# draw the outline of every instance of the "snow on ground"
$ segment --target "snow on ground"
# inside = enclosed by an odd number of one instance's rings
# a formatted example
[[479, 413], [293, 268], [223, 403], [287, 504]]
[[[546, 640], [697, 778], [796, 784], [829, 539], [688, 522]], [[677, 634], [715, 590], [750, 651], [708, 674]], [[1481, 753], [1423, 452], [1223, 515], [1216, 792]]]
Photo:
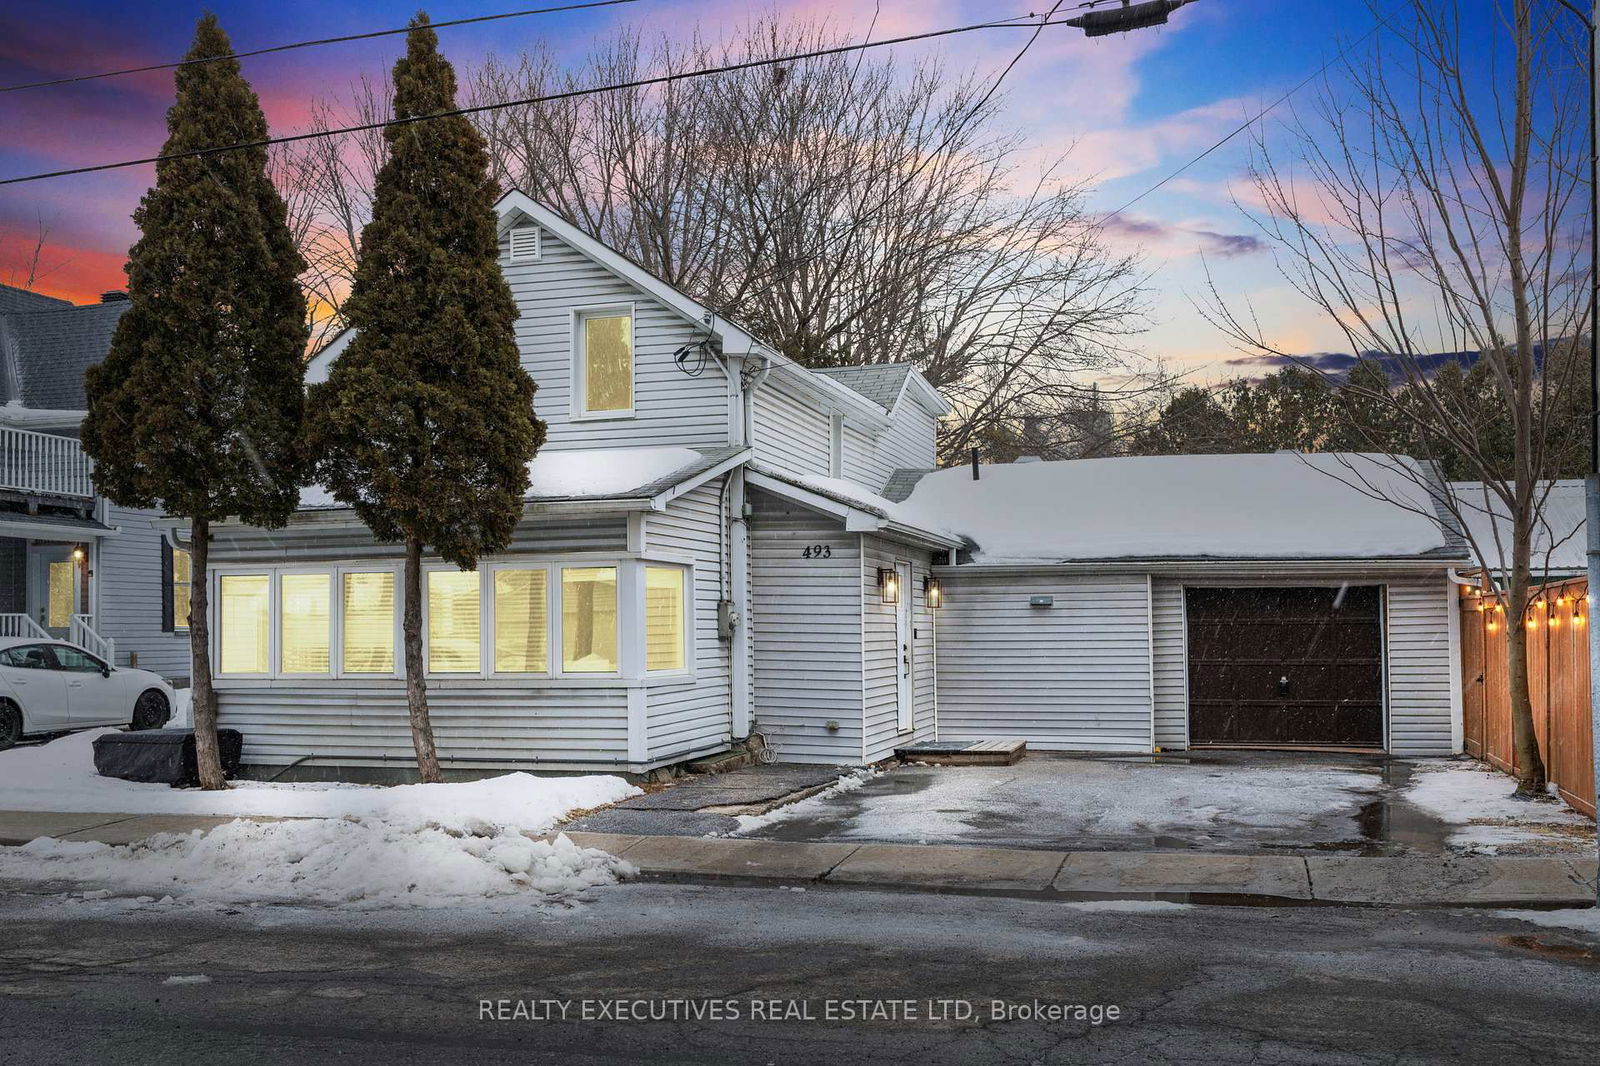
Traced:
[[344, 784], [238, 781], [226, 792], [173, 789], [165, 785], [136, 783], [98, 776], [93, 769], [93, 739], [115, 730], [93, 730], [66, 736], [47, 744], [0, 752], [0, 810], [43, 810], [52, 811], [375, 819], [398, 825], [435, 825], [462, 831], [497, 825], [534, 833], [545, 832], [572, 811], [606, 805], [640, 793], [639, 789], [616, 776], [540, 777], [526, 773], [511, 773], [474, 782], [383, 787]]
[[1550, 845], [1569, 841], [1572, 847], [1586, 847], [1592, 843], [1592, 822], [1557, 799], [1550, 803], [1512, 799], [1516, 780], [1479, 762], [1466, 760], [1420, 760], [1403, 795], [1404, 800], [1446, 823], [1459, 827], [1448, 838], [1452, 847], [1481, 854], [1494, 854], [1504, 848], [1515, 850], [1530, 845]]
[[760, 818], [741, 819], [740, 835], [764, 836], [793, 829], [792, 823], [814, 820], [820, 837], [906, 843], [994, 843], [997, 835], [1009, 843], [1154, 838], [1172, 834], [1196, 842], [1225, 839], [1304, 843], [1346, 840], [1352, 835], [1355, 813], [1384, 787], [1376, 774], [1321, 766], [1218, 767], [1111, 760], [1060, 760], [1026, 759], [1012, 767], [906, 767], [842, 786]]
[[572, 897], [635, 872], [630, 865], [602, 851], [579, 847], [562, 834], [549, 843], [500, 826], [472, 833], [367, 820], [312, 819], [265, 823], [237, 821], [218, 826], [208, 834], [163, 834], [136, 844], [119, 846], [41, 838], [19, 848], [0, 848], [0, 878], [113, 885], [119, 893], [164, 893], [177, 901], [222, 902], [278, 902], [378, 906], [453, 907], [468, 901], [514, 897], [539, 903]]
[[275, 901], [320, 904], [438, 907], [504, 897], [537, 902], [570, 897], [633, 873], [633, 867], [599, 850], [580, 848], [563, 835], [550, 842], [531, 839], [574, 811], [605, 805], [641, 792], [618, 776], [542, 777], [517, 772], [474, 782], [383, 787], [333, 784], [282, 784], [242, 781], [226, 792], [201, 792], [99, 777], [93, 772], [92, 741], [111, 730], [97, 730], [0, 753], [0, 809], [277, 817], [285, 821], [225, 823], [206, 834], [166, 834], [124, 847], [41, 838], [19, 848], [0, 848], [0, 877], [36, 881], [63, 880], [114, 887], [115, 893], [148, 893], [204, 902]]
[[1540, 926], [1578, 930], [1600, 935], [1600, 907], [1551, 910], [1522, 910], [1512, 909], [1495, 911], [1497, 916], [1521, 921]]

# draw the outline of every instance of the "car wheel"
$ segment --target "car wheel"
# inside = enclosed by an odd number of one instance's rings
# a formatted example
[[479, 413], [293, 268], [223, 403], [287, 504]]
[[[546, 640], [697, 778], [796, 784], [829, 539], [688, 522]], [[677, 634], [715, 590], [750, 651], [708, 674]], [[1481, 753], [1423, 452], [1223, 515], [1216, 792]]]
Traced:
[[9, 702], [0, 703], [0, 752], [12, 747], [21, 739], [23, 732], [23, 722], [20, 710], [16, 705]]
[[140, 695], [135, 706], [130, 728], [135, 731], [154, 729], [164, 726], [170, 718], [170, 706], [167, 698], [161, 691], [149, 690]]

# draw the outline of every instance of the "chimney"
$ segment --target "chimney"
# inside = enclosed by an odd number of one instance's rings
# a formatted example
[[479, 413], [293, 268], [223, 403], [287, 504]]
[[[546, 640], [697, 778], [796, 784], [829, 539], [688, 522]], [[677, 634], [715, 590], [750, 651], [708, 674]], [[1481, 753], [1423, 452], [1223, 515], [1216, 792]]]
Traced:
[[130, 298], [126, 291], [118, 290], [111, 290], [100, 293], [100, 303], [105, 304], [128, 302]]

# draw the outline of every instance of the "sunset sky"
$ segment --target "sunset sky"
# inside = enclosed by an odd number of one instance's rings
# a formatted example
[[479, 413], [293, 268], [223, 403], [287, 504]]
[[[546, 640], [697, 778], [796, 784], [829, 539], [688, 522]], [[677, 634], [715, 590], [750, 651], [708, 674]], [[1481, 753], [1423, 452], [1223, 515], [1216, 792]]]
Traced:
[[[1367, 0], [1197, 0], [1160, 29], [1089, 40], [1070, 27], [1050, 28], [1007, 81], [1005, 116], [1043, 158], [1070, 149], [1069, 170], [1098, 180], [1092, 204], [1108, 212], [1156, 183], [1373, 28]], [[1239, 353], [1193, 309], [1204, 285], [1203, 260], [1228, 296], [1247, 296], [1281, 347], [1305, 353], [1340, 349], [1341, 341], [1288, 288], [1229, 192], [1245, 193], [1242, 171], [1250, 138], [1242, 136], [1117, 219], [1109, 232], [1119, 246], [1142, 249], [1152, 275], [1154, 322], [1141, 347], [1209, 377]], [[511, 54], [541, 39], [562, 54], [579, 58], [597, 37], [626, 22], [653, 34], [686, 35], [696, 26], [708, 37], [755, 14], [774, 12], [827, 21], [842, 32], [864, 34], [876, 9], [878, 38], [1047, 9], [1034, 0], [775, 0], [759, 5], [720, 0], [643, 0], [609, 9], [532, 17], [440, 31], [444, 51], [460, 68], [476, 64], [488, 52]], [[0, 94], [0, 178], [147, 155], [160, 150], [173, 78], [170, 71]], [[152, 167], [0, 187], [0, 281], [7, 281], [41, 223], [49, 230], [41, 290], [83, 302], [123, 284], [122, 261], [135, 232], [129, 216], [152, 177]], [[180, 58], [204, 5], [140, 0], [10, 0], [0, 12], [0, 86]], [[339, 91], [361, 73], [378, 75], [391, 66], [404, 40], [394, 37], [247, 59], [244, 65], [276, 134], [302, 128], [313, 99]], [[239, 50], [402, 25], [417, 7], [413, 3], [219, 0], [212, 5]], [[915, 47], [938, 52], [957, 67], [990, 76], [1017, 51], [1026, 31], [994, 30], [935, 40]], [[527, 0], [427, 4], [435, 20], [541, 5]]]

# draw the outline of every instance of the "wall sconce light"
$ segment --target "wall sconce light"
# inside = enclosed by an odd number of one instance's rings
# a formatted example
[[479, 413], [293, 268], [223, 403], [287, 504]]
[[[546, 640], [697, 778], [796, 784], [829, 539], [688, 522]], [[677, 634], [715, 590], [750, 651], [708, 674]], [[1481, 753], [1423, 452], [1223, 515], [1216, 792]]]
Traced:
[[899, 596], [899, 576], [896, 570], [892, 568], [879, 568], [878, 573], [878, 584], [881, 596], [881, 602], [885, 604], [897, 604]]
[[924, 578], [923, 585], [925, 601], [929, 609], [938, 609], [943, 606], [942, 589], [942, 584], [940, 580], [928, 574]]
[[71, 556], [74, 562], [82, 562], [85, 558], [85, 552], [82, 545], [72, 547]]

